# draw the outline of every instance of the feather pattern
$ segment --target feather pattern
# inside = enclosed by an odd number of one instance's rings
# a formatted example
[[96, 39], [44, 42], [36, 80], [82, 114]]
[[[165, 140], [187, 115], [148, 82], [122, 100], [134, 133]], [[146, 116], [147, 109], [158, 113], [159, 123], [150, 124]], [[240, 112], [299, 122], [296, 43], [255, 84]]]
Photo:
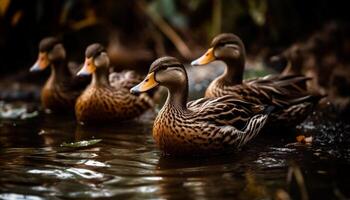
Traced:
[[290, 104], [291, 99], [297, 98], [308, 95], [307, 91], [300, 85], [305, 85], [305, 82], [310, 79], [302, 76], [290, 77], [292, 76], [286, 77], [283, 76], [279, 77], [271, 77], [267, 77], [259, 78], [243, 81], [242, 84], [234, 85], [227, 85], [220, 80], [219, 78], [213, 81], [209, 86], [206, 91], [205, 97], [218, 97], [226, 95], [234, 95], [237, 99], [246, 100], [253, 103], [260, 104], [271, 104], [279, 106], [285, 106]]
[[203, 98], [187, 103], [187, 109], [179, 108], [168, 103], [160, 111], [154, 123], [153, 136], [160, 149], [170, 154], [193, 154], [212, 153], [240, 148], [256, 136], [264, 126], [269, 114], [264, 113], [265, 108], [260, 106], [233, 99], [231, 95], [213, 99]]
[[94, 85], [90, 85], [82, 94], [78, 99], [75, 107], [76, 111], [76, 116], [79, 121], [83, 122], [94, 123], [104, 121], [117, 121], [131, 119], [136, 117], [140, 115], [153, 106], [153, 100], [146, 94], [142, 94], [137, 96], [130, 94], [128, 88], [120, 87], [105, 86], [103, 87]]
[[[154, 61], [150, 68], [149, 74], [151, 74], [157, 84], [165, 86], [168, 90], [168, 97], [163, 107], [158, 114], [154, 122], [153, 129], [153, 136], [158, 147], [167, 154], [184, 155], [197, 155], [216, 154], [225, 151], [230, 151], [238, 149], [254, 138], [261, 130], [264, 126], [271, 110], [265, 106], [247, 102], [243, 100], [239, 100], [229, 95], [216, 98], [201, 98], [187, 103], [188, 83], [187, 74], [185, 69], [181, 63], [175, 58], [171, 57], [163, 57]], [[136, 93], [139, 87], [143, 87], [143, 83], [151, 82], [150, 78], [145, 80], [131, 90]], [[144, 90], [140, 92], [148, 91]]]
[[208, 97], [219, 97], [225, 95], [231, 95], [235, 98], [241, 100], [261, 105], [273, 105], [279, 107], [271, 116], [268, 122], [269, 126], [294, 126], [302, 122], [312, 110], [314, 106], [314, 100], [297, 100], [310, 95], [305, 88], [306, 82], [309, 78], [302, 76], [269, 76], [271, 77], [266, 77], [243, 81], [242, 84], [236, 85], [225, 85], [220, 83], [220, 79], [214, 80], [207, 89], [205, 96]]
[[[311, 79], [305, 76], [293, 75], [273, 75], [247, 80], [242, 80], [244, 70], [246, 53], [243, 43], [239, 37], [233, 34], [223, 33], [215, 37], [212, 42], [211, 47], [209, 52], [212, 53], [210, 62], [214, 60], [223, 60], [226, 64], [226, 70], [222, 75], [211, 82], [206, 91], [205, 97], [220, 97], [226, 95], [231, 95], [237, 99], [261, 105], [272, 105], [278, 107], [270, 118], [268, 124], [272, 126], [278, 125], [287, 126], [294, 126], [303, 121], [319, 98], [304, 98], [312, 95], [306, 90], [306, 82]], [[193, 61], [194, 65], [201, 65], [203, 56], [197, 61]]]
[[[75, 108], [76, 117], [78, 121], [86, 123], [98, 123], [112, 121], [116, 122], [122, 120], [132, 119], [139, 116], [153, 106], [153, 99], [147, 94], [135, 95], [130, 93], [129, 90], [136, 82], [141, 80], [141, 77], [132, 71], [124, 71], [120, 73], [108, 73], [109, 63], [109, 59], [102, 45], [97, 43], [89, 46], [86, 51], [87, 63], [83, 68], [84, 71], [89, 66], [94, 70], [92, 73], [92, 80], [89, 86], [88, 86], [77, 100]], [[98, 59], [98, 63], [94, 61]]]

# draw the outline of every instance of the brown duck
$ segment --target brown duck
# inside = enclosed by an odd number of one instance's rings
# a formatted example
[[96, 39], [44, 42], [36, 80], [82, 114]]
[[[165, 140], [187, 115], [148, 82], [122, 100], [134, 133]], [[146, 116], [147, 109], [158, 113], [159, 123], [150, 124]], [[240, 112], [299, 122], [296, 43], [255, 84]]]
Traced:
[[207, 64], [215, 60], [220, 60], [227, 64], [225, 71], [222, 75], [211, 82], [205, 93], [205, 97], [219, 97], [225, 95], [231, 95], [238, 99], [261, 105], [273, 105], [279, 107], [272, 115], [269, 121], [270, 125], [293, 126], [303, 121], [313, 108], [314, 103], [319, 100], [320, 96], [310, 96], [306, 89], [306, 81], [311, 78], [297, 75], [275, 75], [243, 81], [243, 76], [246, 54], [244, 44], [238, 36], [228, 33], [224, 33], [215, 37], [212, 42], [211, 47], [204, 55], [191, 63], [195, 66]]
[[140, 80], [139, 77], [132, 73], [125, 73], [118, 75], [111, 75], [113, 82], [110, 83], [108, 70], [109, 66], [109, 58], [103, 46], [97, 43], [88, 46], [85, 53], [86, 57], [84, 65], [82, 69], [78, 73], [79, 76], [92, 74], [92, 81], [77, 100], [75, 108], [76, 117], [78, 121], [92, 123], [96, 122], [117, 121], [131, 119], [139, 116], [153, 106], [153, 101], [146, 93], [138, 96], [129, 93], [130, 86], [135, 80]]
[[74, 107], [76, 99], [80, 94], [87, 84], [87, 82], [83, 80], [74, 78], [67, 64], [66, 57], [66, 52], [63, 45], [57, 38], [51, 37], [46, 38], [42, 39], [39, 45], [39, 53], [38, 58], [36, 62], [30, 69], [31, 72], [43, 70], [49, 66], [51, 67], [51, 74], [41, 91], [41, 101], [44, 108], [50, 110], [54, 112], [61, 112], [74, 111]]
[[183, 65], [176, 59], [172, 57], [164, 57], [156, 60], [151, 66], [147, 77], [139, 84], [131, 89], [131, 93], [138, 93], [145, 92], [159, 85], [165, 86], [168, 90], [168, 96], [166, 102], [156, 118], [153, 127], [153, 136], [158, 147], [168, 154], [182, 155], [213, 154], [225, 151], [231, 151], [241, 147], [257, 135], [265, 124], [270, 108], [234, 99], [231, 95], [215, 98], [203, 98], [193, 101], [187, 103], [188, 87], [188, 81], [187, 74]]

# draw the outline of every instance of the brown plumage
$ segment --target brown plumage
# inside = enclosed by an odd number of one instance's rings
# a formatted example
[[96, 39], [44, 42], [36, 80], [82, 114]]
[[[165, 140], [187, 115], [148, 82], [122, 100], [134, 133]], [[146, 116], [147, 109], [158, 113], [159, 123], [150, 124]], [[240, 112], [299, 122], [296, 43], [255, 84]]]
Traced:
[[304, 120], [313, 107], [314, 103], [318, 101], [319, 97], [313, 96], [306, 91], [306, 82], [311, 79], [300, 75], [272, 75], [243, 81], [243, 75], [246, 55], [244, 45], [237, 35], [224, 33], [217, 36], [213, 39], [211, 46], [207, 53], [197, 60], [192, 62], [192, 65], [203, 65], [215, 60], [223, 60], [227, 65], [224, 74], [214, 80], [208, 87], [205, 94], [206, 97], [219, 97], [225, 95], [231, 95], [238, 99], [261, 105], [273, 105], [279, 107], [271, 116], [269, 123], [272, 126], [280, 125], [285, 126], [294, 126]]
[[86, 87], [87, 83], [86, 79], [79, 79], [74, 77], [71, 73], [68, 67], [66, 59], [66, 53], [64, 48], [61, 42], [57, 39], [53, 37], [49, 37], [42, 39], [39, 45], [39, 54], [37, 62], [31, 67], [30, 71], [38, 71], [43, 70], [49, 66], [51, 67], [51, 74], [44, 86], [41, 93], [41, 99], [42, 105], [45, 109], [49, 109], [54, 112], [60, 112], [64, 113], [69, 112], [73, 112], [76, 99], [80, 94], [82, 90]]
[[162, 85], [168, 88], [168, 97], [165, 104], [154, 121], [153, 130], [153, 136], [159, 148], [168, 154], [182, 155], [215, 154], [224, 151], [231, 151], [241, 147], [257, 135], [264, 125], [270, 111], [266, 107], [235, 99], [230, 95], [217, 98], [203, 98], [193, 101], [187, 103], [188, 87], [188, 81], [186, 72], [182, 64], [176, 59], [172, 57], [163, 57], [153, 62], [148, 75], [145, 80], [130, 90], [133, 94], [147, 91], [158, 85]]
[[76, 116], [77, 120], [81, 122], [92, 123], [96, 123], [112, 121], [128, 120], [137, 117], [153, 106], [153, 101], [146, 93], [138, 96], [129, 93], [130, 85], [136, 81], [134, 80], [140, 80], [140, 77], [132, 72], [124, 72], [120, 74], [113, 73], [108, 75], [109, 59], [103, 47], [99, 44], [91, 44], [86, 51], [86, 60], [84, 66], [78, 74], [78, 75], [93, 74], [92, 80], [89, 86], [88, 86], [77, 100], [75, 108]]
[[307, 85], [309, 90], [323, 94], [327, 94], [327, 100], [335, 109], [339, 114], [349, 115], [350, 111], [350, 66], [350, 28], [347, 24], [335, 22], [326, 23], [323, 28], [319, 30], [303, 41], [293, 44], [279, 55], [275, 56], [271, 59], [274, 64], [288, 63], [287, 67], [283, 70], [282, 74], [290, 74], [305, 75], [312, 77], [312, 81], [309, 81]]

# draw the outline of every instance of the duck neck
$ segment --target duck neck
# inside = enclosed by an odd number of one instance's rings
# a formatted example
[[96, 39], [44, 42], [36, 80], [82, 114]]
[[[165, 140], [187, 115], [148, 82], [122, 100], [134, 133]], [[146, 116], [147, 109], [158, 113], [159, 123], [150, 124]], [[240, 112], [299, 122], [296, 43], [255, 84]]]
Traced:
[[97, 86], [109, 86], [108, 72], [108, 68], [106, 67], [101, 67], [96, 69], [92, 76], [92, 80], [91, 84]]
[[187, 105], [188, 93], [188, 82], [186, 78], [186, 84], [181, 84], [181, 86], [177, 85], [178, 86], [172, 86], [168, 87], [168, 96], [165, 105], [167, 107], [169, 107], [182, 110], [186, 110], [187, 108], [186, 103]]
[[55, 60], [57, 61], [52, 61], [51, 68], [51, 78], [55, 80], [56, 81], [63, 81], [69, 79], [71, 76], [71, 74], [67, 66], [67, 64], [65, 60]]
[[222, 60], [225, 62], [226, 66], [225, 71], [221, 77], [220, 79], [224, 84], [225, 85], [232, 85], [241, 84], [243, 79], [244, 67], [244, 63], [245, 65], [244, 59], [237, 60], [233, 59], [229, 59], [225, 60]]

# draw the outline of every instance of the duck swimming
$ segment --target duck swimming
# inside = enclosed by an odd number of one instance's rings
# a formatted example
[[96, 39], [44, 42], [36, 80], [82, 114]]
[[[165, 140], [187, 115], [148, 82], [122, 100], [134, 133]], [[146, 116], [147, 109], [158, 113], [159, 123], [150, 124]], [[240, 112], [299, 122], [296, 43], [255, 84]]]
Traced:
[[261, 105], [273, 105], [279, 107], [272, 115], [269, 121], [272, 125], [293, 126], [297, 125], [305, 119], [312, 109], [314, 104], [317, 103], [320, 97], [317, 95], [313, 96], [306, 90], [306, 83], [310, 78], [300, 75], [272, 75], [260, 78], [256, 78], [243, 81], [243, 77], [246, 55], [244, 44], [238, 36], [228, 33], [223, 33], [215, 37], [212, 42], [211, 47], [204, 55], [191, 63], [194, 67], [207, 64], [215, 60], [220, 60], [227, 64], [225, 71], [222, 75], [211, 82], [206, 91], [205, 97], [218, 97], [226, 95], [231, 95], [238, 99]]
[[95, 43], [88, 46], [85, 53], [86, 57], [83, 68], [76, 74], [79, 76], [88, 75], [92, 74], [92, 78], [91, 82], [77, 100], [75, 108], [76, 117], [78, 121], [86, 123], [96, 123], [125, 120], [132, 119], [139, 116], [153, 106], [153, 99], [147, 94], [142, 94], [138, 96], [129, 93], [130, 86], [128, 85], [136, 81], [133, 79], [139, 80], [138, 76], [134, 76], [133, 73], [124, 73], [120, 75], [109, 75], [108, 71], [109, 65], [109, 58], [104, 48], [101, 44]]
[[178, 155], [183, 155], [214, 154], [225, 151], [231, 151], [241, 147], [255, 137], [264, 126], [271, 108], [235, 99], [231, 95], [215, 98], [203, 98], [193, 101], [187, 103], [188, 89], [188, 79], [186, 71], [184, 67], [176, 58], [170, 57], [164, 57], [158, 59], [153, 62], [146, 78], [140, 83], [131, 89], [131, 93], [136, 94], [147, 91], [159, 85], [164, 86], [168, 89], [168, 95], [167, 100], [155, 119], [153, 127], [153, 136], [158, 147], [167, 154]]
[[65, 113], [68, 111], [73, 113], [74, 109], [75, 101], [87, 84], [84, 80], [77, 79], [73, 77], [67, 65], [66, 56], [66, 52], [63, 45], [57, 38], [53, 37], [49, 37], [42, 39], [39, 45], [39, 53], [38, 58], [36, 62], [30, 69], [31, 72], [45, 70], [49, 65], [51, 68], [51, 74], [41, 91], [41, 102], [43, 107], [57, 113], [58, 112]]

